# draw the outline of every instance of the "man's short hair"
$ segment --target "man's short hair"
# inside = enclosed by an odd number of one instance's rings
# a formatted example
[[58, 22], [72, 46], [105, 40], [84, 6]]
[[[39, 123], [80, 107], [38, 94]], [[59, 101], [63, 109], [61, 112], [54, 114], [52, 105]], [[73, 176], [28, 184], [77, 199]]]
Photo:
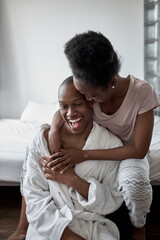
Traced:
[[67, 77], [60, 85], [59, 88], [62, 86], [67, 86], [71, 84], [73, 84], [73, 76], [71, 76]]

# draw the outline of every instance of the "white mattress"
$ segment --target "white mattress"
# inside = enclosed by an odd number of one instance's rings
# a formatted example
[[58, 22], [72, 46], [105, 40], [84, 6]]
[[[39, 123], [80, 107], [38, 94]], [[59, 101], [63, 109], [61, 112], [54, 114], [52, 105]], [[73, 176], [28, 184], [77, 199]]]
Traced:
[[159, 116], [155, 116], [154, 126], [153, 131], [152, 139], [150, 147], [150, 154], [151, 158], [150, 165], [150, 178], [153, 184], [158, 185], [156, 184], [160, 185], [160, 118]]
[[38, 124], [28, 122], [24, 122], [20, 120], [4, 119], [0, 121], [0, 181], [1, 185], [6, 185], [7, 182], [11, 182], [14, 183], [10, 185], [14, 185], [20, 181], [20, 174], [23, 161], [25, 159], [26, 149], [33, 136], [38, 125]]
[[[20, 178], [20, 174], [23, 161], [25, 158], [26, 148], [33, 137], [36, 129], [40, 123], [25, 122], [21, 120], [4, 119], [0, 121], [0, 185], [14, 185], [19, 184]], [[160, 185], [160, 117], [155, 116], [155, 120], [152, 139], [150, 149], [151, 151], [150, 156], [151, 154], [150, 170], [151, 168], [150, 174], [150, 178], [152, 183]]]

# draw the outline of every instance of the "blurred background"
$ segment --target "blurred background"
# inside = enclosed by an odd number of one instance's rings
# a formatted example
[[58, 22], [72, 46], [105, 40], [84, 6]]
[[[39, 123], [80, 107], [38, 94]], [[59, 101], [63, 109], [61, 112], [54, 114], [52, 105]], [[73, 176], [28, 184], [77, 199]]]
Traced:
[[145, 2], [150, 2], [152, 1], [133, 0], [60, 0], [0, 0], [0, 118], [19, 118], [22, 111], [30, 99], [40, 103], [49, 103], [57, 101], [57, 91], [60, 84], [67, 76], [71, 75], [71, 71], [64, 53], [64, 44], [77, 33], [81, 33], [90, 30], [98, 31], [104, 34], [112, 43], [121, 60], [122, 64], [120, 74], [125, 77], [129, 74], [131, 74], [141, 79], [145, 78], [144, 63], [144, 30], [144, 18]]

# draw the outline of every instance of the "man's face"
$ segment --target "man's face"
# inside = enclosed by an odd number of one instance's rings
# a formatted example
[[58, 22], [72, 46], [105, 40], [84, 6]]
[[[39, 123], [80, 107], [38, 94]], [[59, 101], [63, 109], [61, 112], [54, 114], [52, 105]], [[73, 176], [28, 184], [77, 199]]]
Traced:
[[73, 84], [72, 83], [67, 86], [64, 85], [60, 87], [58, 96], [59, 100], [60, 112], [66, 124], [66, 125], [71, 132], [75, 134], [83, 134], [86, 130], [87, 127], [91, 124], [92, 124], [92, 109], [90, 105], [90, 104], [81, 93], [77, 91]]

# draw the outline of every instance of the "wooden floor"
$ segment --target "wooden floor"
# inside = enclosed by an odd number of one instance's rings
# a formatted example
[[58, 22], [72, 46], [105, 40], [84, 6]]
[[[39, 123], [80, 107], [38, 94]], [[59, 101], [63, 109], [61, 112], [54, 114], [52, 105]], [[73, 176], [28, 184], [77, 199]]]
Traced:
[[19, 187], [0, 187], [0, 240], [6, 240], [11, 233], [15, 230], [18, 222], [20, 212], [21, 200], [21, 196], [19, 191]]
[[[21, 200], [21, 196], [18, 187], [0, 187], [0, 240], [6, 240], [9, 235], [14, 231], [17, 225], [19, 217], [20, 212]], [[146, 228], [146, 240], [160, 240], [160, 187], [153, 186], [153, 202], [151, 208], [151, 212], [148, 214]], [[121, 232], [121, 240], [129, 240], [130, 229], [131, 227], [130, 222], [128, 218], [128, 214], [126, 209], [124, 205], [116, 212], [117, 213], [111, 215], [110, 218], [115, 221]]]
[[153, 187], [153, 200], [150, 212], [148, 215], [146, 229], [147, 235], [147, 239], [145, 240], [160, 240], [160, 186], [156, 186], [158, 187]]

